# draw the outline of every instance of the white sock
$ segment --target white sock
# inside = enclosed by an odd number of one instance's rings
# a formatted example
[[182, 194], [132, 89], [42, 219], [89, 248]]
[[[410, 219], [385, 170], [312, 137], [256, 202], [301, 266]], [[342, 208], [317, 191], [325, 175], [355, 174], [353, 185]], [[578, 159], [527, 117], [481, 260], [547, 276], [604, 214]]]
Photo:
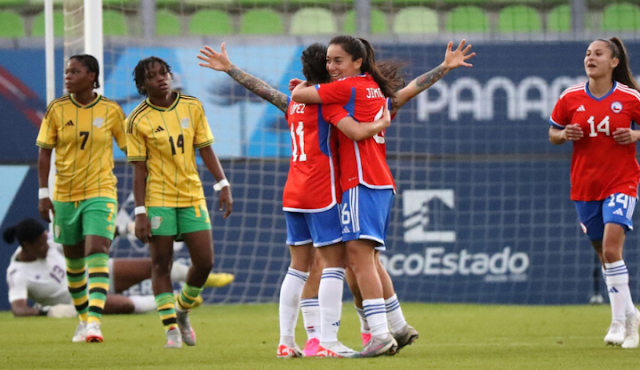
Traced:
[[280, 344], [284, 344], [290, 347], [294, 346], [295, 329], [298, 317], [298, 313], [300, 308], [300, 299], [304, 285], [308, 277], [309, 273], [296, 270], [290, 267], [282, 283], [280, 295], [279, 313], [280, 325], [280, 336], [281, 334]]
[[342, 307], [342, 301], [344, 286], [345, 268], [327, 268], [323, 269], [322, 275], [319, 288], [319, 298], [321, 322], [320, 337], [320, 343], [326, 344], [336, 342], [340, 323]]
[[187, 275], [189, 268], [189, 267], [185, 265], [180, 263], [174, 262], [171, 269], [170, 276], [171, 281], [176, 282], [186, 282]]
[[397, 333], [401, 331], [407, 324], [404, 316], [399, 302], [395, 293], [393, 296], [385, 300], [386, 312], [388, 322], [391, 333]]
[[316, 298], [309, 299], [305, 299], [301, 300], [301, 309], [304, 323], [307, 334], [308, 340], [319, 337], [320, 329], [320, 313], [319, 300]]
[[356, 306], [354, 306], [358, 315], [360, 321], [361, 327], [361, 333], [368, 334], [372, 333], [371, 332], [370, 328], [367, 321], [363, 308], [360, 308]]
[[134, 313], [144, 313], [158, 310], [157, 309], [154, 295], [142, 296], [137, 296], [132, 296], [127, 297], [133, 302], [134, 306]]
[[363, 300], [363, 307], [367, 321], [371, 330], [372, 336], [386, 336], [389, 332], [387, 322], [385, 302], [383, 298], [379, 298], [375, 299], [369, 299]]
[[608, 294], [611, 306], [612, 314], [612, 320], [618, 321], [624, 323], [625, 321], [627, 312], [632, 312], [633, 308], [628, 306], [631, 301], [630, 293], [628, 285], [629, 278], [627, 268], [623, 260], [622, 260], [611, 263], [605, 263], [606, 271], [606, 279], [608, 290]]

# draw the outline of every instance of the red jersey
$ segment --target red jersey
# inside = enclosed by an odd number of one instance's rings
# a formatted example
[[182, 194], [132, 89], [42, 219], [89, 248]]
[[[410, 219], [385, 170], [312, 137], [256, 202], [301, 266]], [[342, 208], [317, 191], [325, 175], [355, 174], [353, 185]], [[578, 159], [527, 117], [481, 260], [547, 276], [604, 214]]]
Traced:
[[612, 135], [617, 128], [630, 128], [632, 121], [640, 124], [640, 92], [614, 81], [614, 85], [611, 91], [601, 98], [596, 98], [588, 91], [588, 83], [583, 83], [570, 87], [562, 93], [551, 115], [550, 125], [563, 130], [568, 124], [578, 123], [583, 131], [583, 137], [573, 143], [573, 151], [571, 169], [571, 199], [577, 201], [593, 201], [602, 200], [614, 193], [622, 193], [635, 197], [640, 176], [640, 168], [636, 159], [636, 144], [621, 145], [616, 142]]
[[[396, 189], [393, 177], [386, 161], [386, 148], [384, 131], [372, 137], [358, 141], [349, 139], [344, 133], [338, 131], [339, 144], [340, 182], [343, 192], [361, 184], [373, 189]], [[325, 116], [331, 124], [336, 125], [343, 117], [350, 116], [359, 122], [372, 122], [382, 117], [384, 105], [386, 100], [378, 85], [369, 74], [365, 74], [339, 80], [328, 84], [316, 85], [317, 90], [323, 103], [323, 107], [328, 107], [333, 104], [343, 107], [346, 112], [333, 110], [326, 112]]]
[[[310, 213], [326, 211], [341, 201], [341, 193], [339, 187], [337, 165], [337, 137], [332, 126], [327, 123], [323, 116], [323, 112], [328, 110], [320, 105], [297, 103], [289, 99], [289, 106], [286, 114], [292, 141], [292, 152], [287, 180], [285, 184], [283, 196], [283, 210], [291, 212], [301, 212]], [[328, 111], [344, 111], [340, 106], [329, 107]]]

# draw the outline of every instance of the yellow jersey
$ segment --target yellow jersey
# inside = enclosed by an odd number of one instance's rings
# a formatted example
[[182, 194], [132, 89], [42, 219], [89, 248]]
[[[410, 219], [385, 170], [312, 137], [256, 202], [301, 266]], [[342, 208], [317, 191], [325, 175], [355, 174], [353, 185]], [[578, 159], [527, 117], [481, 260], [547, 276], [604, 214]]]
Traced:
[[58, 201], [78, 201], [98, 197], [117, 199], [116, 186], [117, 180], [113, 173], [114, 164], [113, 151], [113, 141], [114, 137], [121, 149], [126, 151], [125, 117], [121, 108], [117, 103], [98, 94], [94, 101], [84, 106], [74, 100], [73, 95], [69, 95], [56, 99], [49, 104], [42, 122], [36, 142], [37, 146], [48, 149], [55, 149], [55, 166], [57, 171], [52, 199]]
[[214, 140], [201, 103], [197, 98], [185, 95], [177, 94], [176, 100], [169, 108], [155, 106], [147, 99], [138, 106], [129, 116], [127, 120], [128, 161], [145, 161], [148, 173], [147, 180], [145, 205], [149, 207], [190, 207], [204, 202], [205, 198], [195, 159], [195, 150], [211, 145]]

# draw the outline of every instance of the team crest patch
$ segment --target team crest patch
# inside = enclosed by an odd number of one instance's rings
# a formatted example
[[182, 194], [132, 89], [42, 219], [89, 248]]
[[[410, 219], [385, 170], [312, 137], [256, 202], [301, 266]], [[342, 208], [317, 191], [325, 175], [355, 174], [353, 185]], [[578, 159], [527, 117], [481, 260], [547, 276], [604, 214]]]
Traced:
[[93, 126], [95, 126], [97, 128], [101, 128], [104, 123], [104, 117], [97, 117], [99, 118], [95, 118], [93, 122]]
[[152, 229], [158, 229], [161, 225], [163, 218], [159, 216], [153, 216], [151, 220], [151, 225]]
[[623, 108], [622, 104], [620, 102], [616, 101], [611, 104], [611, 110], [616, 114], [621, 112]]
[[181, 120], [181, 124], [182, 128], [188, 128], [190, 123], [190, 122], [189, 118], [184, 118]]

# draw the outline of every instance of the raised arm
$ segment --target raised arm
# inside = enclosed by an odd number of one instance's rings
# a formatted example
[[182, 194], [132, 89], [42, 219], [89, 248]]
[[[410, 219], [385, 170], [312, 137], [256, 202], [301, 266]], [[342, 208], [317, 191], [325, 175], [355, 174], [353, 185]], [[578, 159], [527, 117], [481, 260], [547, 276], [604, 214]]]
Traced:
[[209, 46], [204, 46], [200, 51], [201, 55], [196, 56], [205, 63], [199, 63], [200, 66], [209, 68], [218, 71], [225, 72], [236, 81], [247, 89], [275, 106], [283, 112], [287, 111], [288, 102], [287, 95], [275, 89], [267, 83], [256, 77], [245, 72], [230, 62], [226, 50], [225, 43], [221, 43], [221, 52], [219, 53]]
[[413, 80], [405, 87], [397, 92], [393, 100], [391, 113], [394, 114], [401, 107], [414, 97], [434, 84], [452, 70], [460, 66], [469, 67], [473, 66], [465, 61], [475, 56], [475, 52], [470, 54], [471, 45], [465, 46], [466, 40], [462, 39], [456, 50], [452, 50], [453, 42], [448, 42], [444, 61], [437, 67]]

